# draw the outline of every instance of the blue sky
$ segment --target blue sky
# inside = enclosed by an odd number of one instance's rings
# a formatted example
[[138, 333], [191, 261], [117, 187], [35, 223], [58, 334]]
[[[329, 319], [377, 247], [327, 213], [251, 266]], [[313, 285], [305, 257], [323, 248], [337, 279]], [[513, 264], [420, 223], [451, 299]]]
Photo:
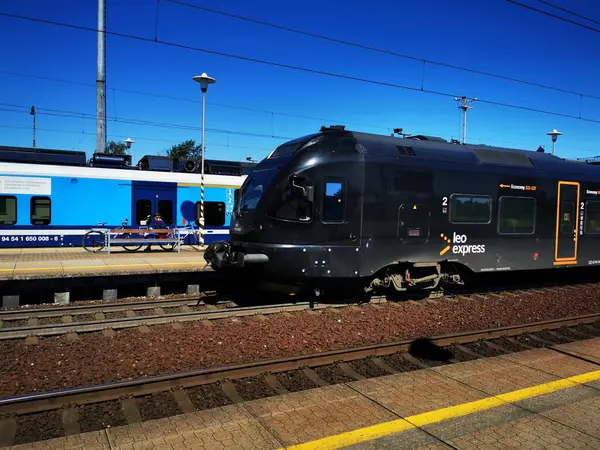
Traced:
[[[202, 52], [107, 36], [107, 133], [109, 139], [134, 138], [134, 162], [146, 154], [156, 154], [185, 139], [200, 141], [200, 130], [183, 129], [201, 125], [201, 92], [191, 77], [204, 71], [218, 80], [208, 91], [206, 125], [206, 132], [207, 158], [241, 160], [248, 156], [261, 159], [283, 141], [316, 131], [321, 125], [346, 124], [349, 129], [387, 134], [391, 128], [401, 127], [408, 133], [458, 138], [460, 115], [453, 98], [284, 69]], [[502, 0], [344, 1], [306, 0], [302, 2], [183, 0], [191, 3], [303, 30], [428, 59], [541, 83], [600, 97], [600, 61], [597, 56], [600, 34], [520, 8]], [[579, 116], [600, 120], [600, 101], [523, 85], [315, 39], [171, 3], [167, 0], [107, 0], [107, 30], [153, 38], [157, 29], [160, 40], [217, 51], [408, 86], [489, 100]], [[0, 17], [0, 40], [4, 46], [0, 63], [0, 145], [30, 146], [32, 137], [30, 107], [37, 106], [37, 147], [85, 150], [90, 157], [95, 147], [95, 123], [96, 33]], [[564, 133], [557, 145], [557, 153], [568, 158], [600, 154], [597, 138], [600, 124], [475, 102], [468, 116], [468, 142], [535, 150], [540, 144], [550, 149], [550, 138], [544, 134], [555, 127]], [[96, 0], [31, 0], [24, 2], [1, 2], [0, 11], [92, 27], [97, 25]], [[600, 21], [600, 3], [581, 0], [552, 0], [557, 4]], [[549, 10], [535, 0], [520, 0], [527, 4]], [[66, 80], [73, 83], [58, 82], [29, 76]]]

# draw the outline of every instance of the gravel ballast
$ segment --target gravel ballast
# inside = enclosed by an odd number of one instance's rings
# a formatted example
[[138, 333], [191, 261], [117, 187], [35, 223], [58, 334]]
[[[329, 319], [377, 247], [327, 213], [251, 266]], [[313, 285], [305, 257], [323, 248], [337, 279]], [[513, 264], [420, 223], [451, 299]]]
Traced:
[[596, 312], [600, 312], [600, 292], [595, 285], [586, 285], [564, 291], [515, 293], [485, 298], [473, 296], [466, 300], [450, 300], [392, 303], [316, 311], [303, 311], [269, 316], [259, 319], [250, 317], [213, 321], [207, 324], [200, 321], [183, 323], [180, 330], [168, 325], [151, 326], [151, 333], [144, 334], [135, 329], [118, 330], [112, 338], [99, 333], [83, 333], [73, 342], [64, 336], [40, 339], [38, 344], [26, 345], [24, 340], [0, 341], [0, 396], [5, 397], [116, 381], [277, 357], [292, 356], [336, 349], [472, 330], [517, 325]]

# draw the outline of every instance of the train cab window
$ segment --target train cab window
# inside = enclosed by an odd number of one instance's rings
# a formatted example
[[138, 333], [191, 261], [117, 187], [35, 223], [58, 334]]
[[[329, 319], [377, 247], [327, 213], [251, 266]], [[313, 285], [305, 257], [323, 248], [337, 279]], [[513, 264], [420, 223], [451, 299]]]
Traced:
[[585, 218], [585, 234], [600, 234], [600, 201], [586, 201]]
[[498, 232], [501, 234], [530, 234], [534, 233], [535, 227], [535, 220], [536, 202], [535, 198], [527, 197], [516, 197], [504, 196], [499, 199], [498, 226]]
[[345, 182], [341, 181], [325, 181], [324, 200], [322, 211], [322, 222], [338, 223], [344, 221], [345, 211]]
[[490, 223], [491, 219], [492, 205], [492, 200], [490, 196], [474, 195], [452, 194], [450, 201], [450, 221], [453, 223], [472, 223], [485, 224]]
[[152, 212], [152, 204], [150, 200], [143, 199], [141, 200], [137, 200], [136, 205], [136, 223], [141, 226], [143, 221], [147, 221], [149, 216], [151, 216]]
[[166, 225], [169, 226], [174, 222], [173, 214], [173, 202], [170, 200], [159, 200], [158, 205], [158, 212]]
[[30, 221], [32, 225], [46, 225], [50, 224], [51, 220], [51, 199], [48, 197], [32, 197], [30, 201]]
[[[225, 220], [226, 216], [225, 209], [225, 202], [204, 201], [204, 218], [205, 226], [221, 226], [225, 225]], [[196, 206], [196, 224], [199, 225], [200, 214], [201, 208], [201, 203], [197, 201]]]
[[0, 196], [0, 225], [12, 225], [16, 224], [17, 220], [17, 201], [16, 197], [12, 196]]

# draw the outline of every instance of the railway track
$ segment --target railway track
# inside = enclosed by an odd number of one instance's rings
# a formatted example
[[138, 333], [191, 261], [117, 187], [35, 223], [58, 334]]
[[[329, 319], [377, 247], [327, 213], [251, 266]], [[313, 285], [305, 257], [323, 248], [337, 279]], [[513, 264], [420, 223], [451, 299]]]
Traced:
[[[175, 390], [181, 393], [185, 389], [237, 379], [255, 377], [267, 374], [264, 379], [276, 391], [281, 390], [281, 384], [268, 379], [275, 374], [302, 370], [305, 376], [317, 386], [327, 384], [312, 369], [325, 366], [339, 365], [349, 378], [361, 379], [365, 377], [348, 368], [347, 363], [363, 360], [372, 360], [381, 372], [394, 373], [398, 371], [379, 358], [399, 354], [416, 369], [428, 367], [427, 363], [407, 354], [412, 340], [394, 342], [269, 360], [199, 370], [75, 388], [0, 399], [0, 416], [7, 414], [28, 414], [94, 403], [110, 402], [124, 398], [137, 397]], [[557, 343], [586, 339], [600, 336], [600, 313], [514, 326], [474, 331], [436, 337], [431, 340], [439, 346], [460, 348], [468, 355], [479, 357], [486, 356], [464, 347], [463, 345], [505, 339], [511, 349], [505, 348], [505, 354], [515, 350], [515, 346], [525, 350], [529, 348], [551, 346]], [[491, 355], [498, 354], [498, 344], [490, 344]], [[563, 334], [552, 331], [558, 329], [566, 330]], [[450, 363], [458, 361], [450, 359]]]
[[[108, 329], [119, 329], [179, 322], [203, 320], [211, 320], [258, 315], [264, 315], [330, 307], [341, 307], [349, 305], [341, 303], [329, 305], [303, 302], [241, 307], [230, 301], [224, 301], [208, 304], [201, 301], [192, 301], [188, 299], [124, 303], [118, 303], [107, 305], [92, 305], [38, 309], [25, 312], [21, 310], [0, 312], [0, 340], [23, 339], [32, 336], [53, 336], [72, 333], [98, 332]], [[374, 300], [379, 303], [384, 300]]]
[[[0, 340], [25, 339], [32, 336], [45, 337], [76, 333], [98, 332], [109, 329], [115, 330], [135, 327], [201, 320], [214, 320], [257, 315], [265, 315], [331, 307], [344, 307], [357, 303], [356, 298], [346, 302], [339, 300], [335, 303], [317, 303], [306, 301], [249, 306], [240, 306], [232, 300], [219, 301], [207, 296], [196, 299], [171, 299], [97, 304], [89, 305], [12, 310], [0, 311]], [[599, 283], [587, 283], [567, 285], [551, 285], [544, 287], [499, 287], [468, 289], [457, 289], [444, 293], [431, 295], [421, 292], [414, 295], [405, 295], [397, 294], [371, 297], [370, 302], [376, 304], [391, 301], [404, 301], [412, 299], [442, 301], [460, 301], [475, 297], [483, 298], [488, 297], [516, 296], [534, 292], [539, 294], [559, 292], [563, 295], [570, 295], [583, 286], [592, 287], [600, 285]]]

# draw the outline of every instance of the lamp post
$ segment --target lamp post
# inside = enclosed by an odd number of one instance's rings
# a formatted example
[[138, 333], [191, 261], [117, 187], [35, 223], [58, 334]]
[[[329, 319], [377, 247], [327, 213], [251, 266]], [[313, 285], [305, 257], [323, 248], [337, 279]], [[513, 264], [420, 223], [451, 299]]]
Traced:
[[36, 117], [35, 106], [32, 106], [29, 114], [33, 116], [33, 148], [37, 147], [36, 146]]
[[205, 147], [205, 140], [204, 136], [205, 132], [205, 99], [208, 85], [215, 83], [215, 79], [209, 76], [205, 72], [200, 75], [194, 76], [192, 79], [200, 84], [202, 95], [202, 128], [201, 151], [201, 197], [200, 206], [199, 225], [200, 237], [199, 241], [201, 246], [204, 246], [204, 169]]
[[555, 129], [554, 129], [550, 132], [545, 133], [550, 136], [551, 136], [552, 140], [552, 155], [555, 155], [555, 144], [557, 140], [557, 137], [563, 134], [563, 133], [558, 131]]
[[466, 135], [467, 115], [467, 111], [472, 108], [471, 104], [479, 98], [469, 98], [465, 96], [459, 97], [455, 97], [453, 100], [458, 102], [459, 104], [458, 108], [462, 111], [461, 126], [461, 138], [462, 144], [466, 144]]
[[130, 150], [132, 144], [136, 142], [129, 137], [122, 141], [126, 146], [127, 149]]

